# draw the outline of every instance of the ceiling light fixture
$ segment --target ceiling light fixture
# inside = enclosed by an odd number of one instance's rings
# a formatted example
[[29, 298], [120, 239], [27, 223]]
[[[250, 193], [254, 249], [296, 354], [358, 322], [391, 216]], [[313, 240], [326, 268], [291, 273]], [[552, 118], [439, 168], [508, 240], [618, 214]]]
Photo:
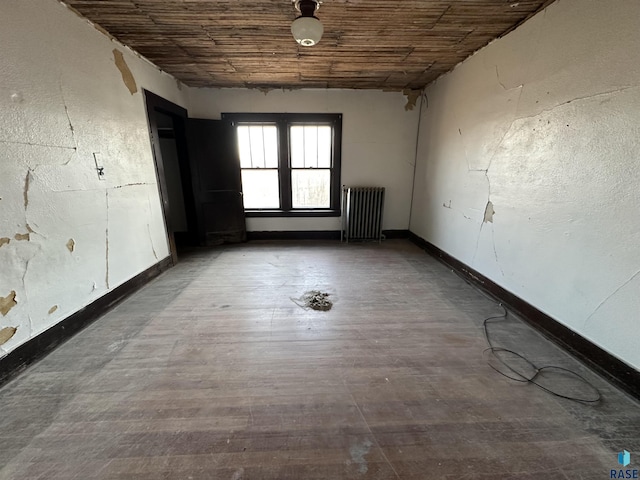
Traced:
[[293, 36], [298, 43], [303, 46], [312, 46], [318, 43], [322, 37], [324, 27], [318, 18], [314, 16], [315, 11], [319, 8], [319, 0], [292, 0], [296, 9], [300, 12], [301, 16], [295, 19], [291, 25], [291, 29]]

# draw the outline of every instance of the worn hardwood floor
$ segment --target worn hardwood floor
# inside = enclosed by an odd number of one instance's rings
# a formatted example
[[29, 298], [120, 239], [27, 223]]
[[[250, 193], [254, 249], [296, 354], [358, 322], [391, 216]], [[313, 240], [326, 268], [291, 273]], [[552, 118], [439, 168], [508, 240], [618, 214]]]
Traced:
[[[603, 480], [617, 467], [615, 452], [626, 449], [640, 454], [640, 406], [514, 318], [497, 324], [493, 333], [500, 344], [524, 351], [536, 361], [556, 363], [583, 373], [601, 389], [604, 400], [595, 407], [556, 398], [529, 385], [513, 384], [485, 365], [482, 319], [501, 310], [484, 296], [408, 241], [389, 241], [383, 244], [340, 244], [336, 242], [256, 242], [189, 254], [184, 260], [0, 390], [0, 479], [31, 479], [486, 479]], [[329, 312], [305, 310], [291, 301], [312, 288], [330, 292], [335, 307]], [[580, 390], [579, 386], [550, 377], [549, 381], [569, 392]]]

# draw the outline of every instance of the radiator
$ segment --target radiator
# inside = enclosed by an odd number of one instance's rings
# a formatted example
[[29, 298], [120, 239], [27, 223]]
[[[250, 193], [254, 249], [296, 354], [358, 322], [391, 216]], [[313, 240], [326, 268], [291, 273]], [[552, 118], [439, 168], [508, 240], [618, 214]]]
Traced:
[[360, 240], [376, 240], [381, 242], [382, 238], [382, 223], [385, 187], [350, 187], [342, 186], [342, 220], [341, 241]]

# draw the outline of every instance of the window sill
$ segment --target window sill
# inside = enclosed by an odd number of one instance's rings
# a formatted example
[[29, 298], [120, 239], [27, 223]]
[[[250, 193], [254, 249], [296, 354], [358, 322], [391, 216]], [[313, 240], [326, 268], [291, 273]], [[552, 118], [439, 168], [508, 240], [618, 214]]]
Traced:
[[245, 210], [245, 217], [337, 217], [341, 215], [340, 210], [322, 209], [311, 209], [307, 210], [303, 209], [289, 210], [270, 209], [266, 210], [248, 210]]

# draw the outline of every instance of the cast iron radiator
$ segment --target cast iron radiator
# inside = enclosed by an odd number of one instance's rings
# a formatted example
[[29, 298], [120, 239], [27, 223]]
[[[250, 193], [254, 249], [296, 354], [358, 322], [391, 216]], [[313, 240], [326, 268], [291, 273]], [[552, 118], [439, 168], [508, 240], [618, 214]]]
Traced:
[[376, 240], [381, 242], [382, 238], [382, 221], [384, 205], [384, 199], [385, 187], [350, 187], [342, 186], [342, 218], [341, 241], [360, 240]]

